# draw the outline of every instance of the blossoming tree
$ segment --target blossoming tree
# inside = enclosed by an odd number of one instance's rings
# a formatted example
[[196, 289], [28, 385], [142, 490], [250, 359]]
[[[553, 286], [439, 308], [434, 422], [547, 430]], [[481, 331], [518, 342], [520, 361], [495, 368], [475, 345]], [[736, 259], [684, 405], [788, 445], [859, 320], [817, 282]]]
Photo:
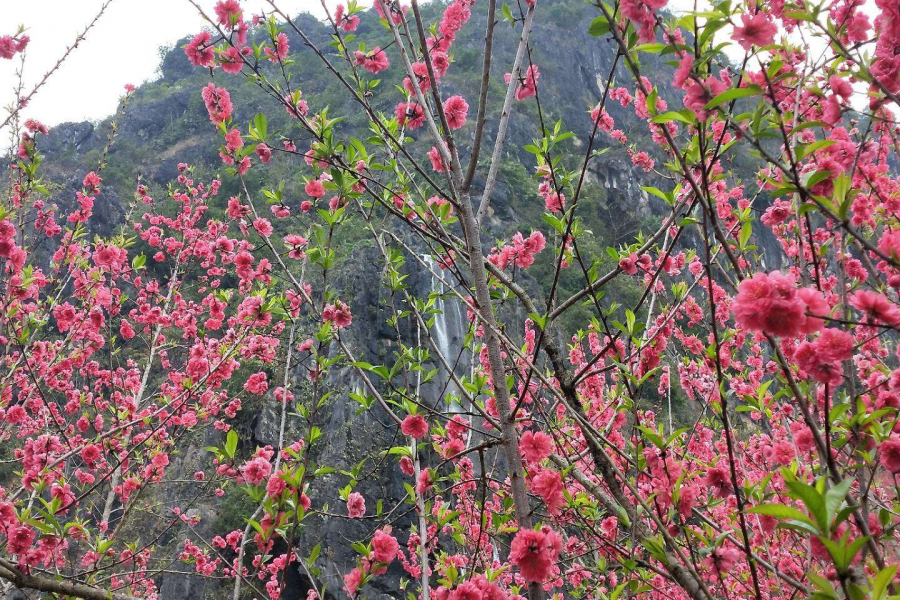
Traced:
[[[423, 599], [576, 598], [887, 598], [897, 595], [900, 378], [896, 330], [900, 325], [900, 194], [896, 113], [900, 91], [900, 6], [894, 0], [805, 2], [727, 0], [671, 17], [663, 0], [597, 1], [594, 21], [578, 25], [612, 46], [615, 58], [598, 106], [584, 108], [593, 129], [577, 162], [565, 142], [573, 135], [544, 121], [539, 66], [531, 61], [531, 35], [541, 18], [541, 2], [498, 7], [496, 0], [452, 0], [437, 23], [427, 23], [417, 2], [376, 1], [373, 8], [390, 43], [370, 47], [355, 35], [363, 10], [353, 2], [329, 13], [334, 43], [322, 49], [272, 0], [267, 15], [246, 15], [237, 0], [197, 3], [210, 26], [185, 45], [186, 57], [214, 79], [198, 91], [221, 141], [222, 176], [241, 192], [223, 199], [220, 181], [197, 182], [187, 164], [162, 202], [140, 185], [127, 227], [110, 239], [89, 239], [85, 233], [102, 180], [102, 165], [85, 177], [76, 208], [65, 215], [45, 202], [39, 173], [42, 124], [24, 122], [0, 224], [3, 265], [3, 435], [18, 473], [0, 495], [0, 578], [18, 588], [83, 598], [157, 597], [159, 533], [136, 532], [144, 490], [171, 477], [167, 466], [193, 430], [221, 431], [195, 478], [197, 499], [239, 487], [253, 502], [240, 527], [206, 539], [182, 505], [155, 517], [183, 540], [182, 557], [202, 576], [226, 579], [232, 597], [279, 598], [290, 568], [310, 576], [313, 597], [360, 596], [391, 567], [406, 572], [405, 594]], [[319, 384], [337, 369], [354, 369], [364, 389], [337, 390], [392, 421], [401, 442], [378, 450], [406, 477], [406, 497], [390, 508], [356, 490], [361, 474], [343, 471], [346, 485], [329, 497], [308, 496], [310, 479], [332, 471], [309, 458], [321, 436], [314, 419], [326, 395]], [[583, 243], [592, 236], [578, 218], [585, 177], [600, 145], [623, 144], [638, 168], [655, 172], [666, 185], [644, 189], [667, 207], [661, 222], [623, 247], [606, 249], [617, 265], [603, 273]], [[383, 282], [398, 305], [390, 326], [415, 332], [385, 364], [363, 362], [344, 333], [359, 325], [332, 279], [335, 232], [349, 227], [368, 232], [383, 266]], [[523, 103], [534, 103], [534, 196], [517, 202], [543, 202], [545, 227], [493, 243], [484, 235], [512, 113]], [[341, 590], [323, 588], [317, 554], [298, 550], [297, 531], [339, 501], [342, 516], [372, 524]], [[366, 141], [352, 137], [327, 107], [309, 105], [284, 67], [294, 60], [320, 60], [371, 128]], [[454, 68], [454, 42], [475, 9], [488, 13], [478, 97], [445, 94], [440, 81]], [[456, 298], [467, 308], [472, 374], [458, 377], [430, 330], [442, 295]], [[278, 445], [241, 451], [233, 424], [245, 397], [269, 393], [279, 405]], [[270, 130], [266, 115], [233, 103], [223, 73], [252, 81], [291, 116], [290, 129]], [[499, 112], [489, 115], [496, 25], [503, 18], [519, 33]], [[248, 173], [276, 160], [303, 171], [292, 197], [275, 181], [259, 194], [246, 184]], [[632, 108], [655, 142], [655, 148], [633, 148], [606, 109], [608, 101]], [[692, 403], [695, 420], [679, 428], [652, 400], [670, 398], [674, 387]], [[444, 366], [456, 390], [436, 400], [421, 393], [431, 363]], [[521, 279], [539, 257], [553, 264], [550, 292], [537, 295]], [[404, 281], [413, 261], [445, 285], [424, 299]], [[672, 63], [672, 80], [651, 81], [641, 73], [641, 56], [659, 54]], [[639, 299], [629, 307], [603, 297], [612, 281], [626, 279], [641, 287]], [[731, 164], [736, 156], [755, 156], [755, 181], [742, 182]], [[584, 279], [580, 291], [563, 298], [558, 281], [566, 269]], [[309, 426], [298, 439], [285, 434], [287, 412], [303, 414]], [[22, 35], [0, 39], [0, 57], [10, 58], [28, 44]], [[380, 72], [398, 69], [403, 85], [378, 88]], [[764, 236], [777, 241], [779, 257], [759, 250]], [[566, 317], [576, 310], [591, 316], [569, 330]], [[398, 510], [414, 516], [399, 527]], [[35, 251], [51, 242], [52, 257]]]

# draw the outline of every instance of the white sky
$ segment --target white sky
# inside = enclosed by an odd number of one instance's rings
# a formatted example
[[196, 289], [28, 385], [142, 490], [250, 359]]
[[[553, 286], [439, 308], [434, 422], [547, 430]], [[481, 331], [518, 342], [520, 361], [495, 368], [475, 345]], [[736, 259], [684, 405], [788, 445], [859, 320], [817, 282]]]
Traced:
[[[199, 31], [206, 23], [187, 0], [114, 0], [81, 45], [72, 53], [60, 69], [38, 93], [22, 115], [35, 118], [51, 126], [64, 122], [101, 119], [113, 113], [127, 83], [136, 85], [154, 78], [159, 61], [158, 48], [172, 44], [185, 36]], [[0, 0], [0, 35], [14, 34], [19, 25], [24, 25], [31, 40], [27, 49], [24, 76], [26, 90], [30, 90], [56, 62], [101, 8], [103, 0]], [[21, 64], [18, 54], [13, 60], [0, 60], [0, 106], [6, 106], [13, 97], [13, 90], [18, 81], [16, 73]], [[324, 17], [319, 0], [278, 0], [277, 6], [292, 16], [302, 10]], [[264, 0], [243, 0], [246, 14], [259, 13], [264, 6], [271, 8]], [[201, 0], [197, 3], [212, 15], [213, 0]], [[333, 7], [337, 0], [328, 0], [328, 5]]]

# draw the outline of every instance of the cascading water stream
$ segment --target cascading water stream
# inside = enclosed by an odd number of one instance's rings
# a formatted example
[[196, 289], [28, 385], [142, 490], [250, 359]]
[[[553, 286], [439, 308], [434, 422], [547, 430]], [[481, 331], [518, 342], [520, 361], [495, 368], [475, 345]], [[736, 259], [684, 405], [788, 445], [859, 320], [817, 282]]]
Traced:
[[[463, 370], [466, 355], [464, 351], [458, 365], [456, 360], [460, 355], [461, 346], [466, 333], [466, 324], [460, 301], [455, 298], [445, 299], [444, 295], [446, 291], [443, 281], [431, 273], [439, 272], [439, 265], [431, 255], [425, 255], [422, 260], [428, 267], [431, 280], [430, 292], [436, 296], [434, 307], [440, 312], [434, 315], [434, 322], [430, 332], [435, 344], [450, 367], [454, 367], [457, 375]], [[437, 382], [438, 391], [445, 389], [444, 395], [452, 394], [454, 398], [450, 405], [450, 410], [455, 413], [463, 411], [457, 400], [460, 391], [458, 387], [440, 363], [439, 359], [434, 359], [440, 369], [441, 376]]]

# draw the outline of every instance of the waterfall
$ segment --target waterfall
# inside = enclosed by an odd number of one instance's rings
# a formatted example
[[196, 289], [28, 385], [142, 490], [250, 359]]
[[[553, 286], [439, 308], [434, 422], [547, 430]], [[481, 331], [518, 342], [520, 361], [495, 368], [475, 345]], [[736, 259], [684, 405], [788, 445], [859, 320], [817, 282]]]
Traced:
[[[444, 298], [446, 290], [442, 279], [432, 274], [441, 272], [438, 263], [430, 254], [422, 257], [429, 270], [427, 274], [430, 278], [430, 293], [436, 296], [434, 308], [441, 312], [434, 315], [434, 322], [430, 331], [431, 336], [439, 350], [450, 367], [456, 366], [455, 373], [458, 375], [465, 372], [469, 362], [468, 353], [464, 351], [457, 364], [456, 360], [460, 353], [468, 324], [460, 301], [457, 297]], [[440, 373], [436, 381], [435, 394], [446, 388], [445, 394], [459, 395], [460, 390], [436, 356], [433, 360]], [[461, 408], [455, 399], [450, 406], [451, 412], [459, 412]]]

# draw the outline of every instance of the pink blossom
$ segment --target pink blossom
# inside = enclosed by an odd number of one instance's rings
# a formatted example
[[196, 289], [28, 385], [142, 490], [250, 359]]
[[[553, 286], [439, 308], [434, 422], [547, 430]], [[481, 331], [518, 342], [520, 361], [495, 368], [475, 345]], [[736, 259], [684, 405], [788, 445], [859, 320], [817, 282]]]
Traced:
[[855, 42], [862, 42], [867, 40], [869, 36], [868, 32], [871, 26], [868, 16], [861, 12], [857, 12], [850, 21], [847, 27], [848, 37]]
[[324, 187], [321, 181], [316, 179], [310, 181], [305, 184], [305, 191], [307, 195], [313, 198], [317, 199], [323, 197], [325, 193]]
[[713, 98], [727, 90], [730, 86], [730, 84], [713, 76], [710, 76], [701, 82], [696, 81], [688, 85], [686, 94], [683, 101], [685, 106], [694, 112], [700, 121], [707, 121], [709, 114], [704, 108]]
[[849, 360], [853, 354], [854, 346], [854, 340], [852, 335], [846, 331], [834, 328], [827, 328], [822, 330], [815, 342], [817, 350], [826, 360], [839, 361]]
[[791, 204], [782, 200], [776, 200], [771, 206], [767, 208], [761, 219], [761, 220], [766, 226], [773, 227], [782, 223], [790, 217], [791, 213]]
[[822, 111], [822, 120], [833, 127], [840, 123], [842, 116], [842, 111], [840, 103], [836, 94], [832, 94], [827, 96], [823, 104]]
[[716, 496], [723, 497], [727, 496], [732, 492], [733, 488], [729, 472], [723, 467], [717, 466], [709, 469], [702, 481]]
[[554, 190], [550, 190], [544, 195], [545, 209], [555, 213], [563, 211], [565, 208], [565, 195], [562, 194]]
[[835, 360], [819, 351], [816, 343], [804, 341], [797, 348], [794, 354], [794, 360], [799, 368], [815, 380], [823, 384], [836, 385], [840, 384], [843, 379], [842, 367], [839, 360]]
[[415, 439], [419, 439], [423, 437], [427, 434], [429, 427], [427, 422], [422, 415], [414, 414], [416, 415], [408, 415], [401, 424], [401, 429], [402, 433]]
[[641, 43], [647, 43], [652, 41], [655, 35], [656, 17], [654, 10], [663, 7], [667, 4], [668, 0], [624, 0], [621, 4], [621, 10], [624, 17], [628, 20], [632, 22], [638, 33], [638, 38]]
[[422, 496], [432, 489], [433, 485], [432, 475], [428, 469], [422, 469], [419, 473], [417, 480], [416, 491], [418, 495]]
[[269, 476], [272, 470], [272, 466], [269, 461], [262, 457], [255, 457], [243, 465], [241, 469], [241, 474], [248, 483], [252, 485], [259, 485]]
[[472, 581], [464, 581], [451, 591], [446, 600], [483, 600], [483, 594], [481, 589]]
[[93, 444], [84, 447], [81, 452], [81, 456], [82, 458], [88, 466], [93, 466], [101, 456], [101, 452], [99, 447]]
[[94, 171], [90, 171], [92, 172], [87, 173], [83, 181], [83, 185], [87, 193], [95, 193], [99, 190], [101, 179]]
[[396, 539], [387, 531], [383, 529], [376, 531], [372, 541], [373, 556], [375, 560], [379, 562], [386, 563], [392, 562], [397, 555], [399, 549], [399, 545]]
[[591, 118], [598, 128], [609, 133], [614, 128], [615, 123], [613, 119], [602, 105], [602, 103], [596, 106], [591, 112]]
[[449, 98], [445, 101], [443, 107], [450, 129], [457, 129], [461, 127], [466, 123], [467, 113], [469, 107], [465, 100], [460, 96], [456, 95]]
[[213, 83], [209, 83], [202, 91], [202, 96], [206, 106], [210, 119], [214, 123], [221, 123], [226, 121], [231, 117], [232, 111], [232, 105], [228, 91], [223, 88], [216, 87]]
[[244, 383], [243, 388], [248, 392], [259, 395], [263, 394], [268, 388], [267, 377], [265, 372], [259, 372], [250, 376]]
[[403, 456], [399, 461], [399, 465], [401, 472], [408, 476], [413, 476], [415, 473], [415, 469], [413, 461], [407, 456]]
[[618, 264], [621, 269], [628, 275], [633, 275], [637, 273], [637, 256], [635, 253], [631, 253], [630, 255], [620, 260]]
[[680, 62], [678, 68], [675, 72], [673, 80], [673, 85], [677, 88], [684, 88], [687, 83], [688, 83], [694, 62], [693, 54], [689, 53], [685, 53]]
[[344, 589], [351, 597], [355, 596], [362, 581], [363, 571], [358, 567], [352, 570], [343, 577], [344, 581]]
[[293, 401], [295, 397], [293, 393], [289, 390], [281, 386], [276, 387], [273, 393], [274, 398], [279, 402], [288, 403]]
[[327, 305], [322, 312], [322, 317], [325, 322], [330, 322], [338, 329], [342, 329], [350, 326], [352, 322], [352, 315], [349, 306], [340, 301], [337, 301], [332, 304]]
[[[526, 70], [524, 76], [521, 76], [518, 86], [515, 93], [515, 98], [520, 101], [536, 95], [537, 91], [536, 87], [540, 74], [537, 65], [531, 65]], [[504, 79], [507, 84], [511, 81], [512, 73], [506, 73]]]
[[234, 152], [243, 147], [243, 139], [238, 129], [232, 129], [227, 133], [225, 137], [226, 147], [229, 151]]
[[356, 30], [360, 21], [359, 17], [355, 15], [345, 14], [346, 7], [342, 4], [336, 6], [334, 18], [336, 26], [347, 32], [352, 32]]
[[562, 480], [559, 473], [549, 469], [544, 469], [532, 479], [532, 489], [536, 495], [540, 496], [547, 507], [548, 511], [551, 515], [558, 514], [560, 508], [565, 502]]
[[552, 453], [553, 449], [553, 438], [549, 435], [540, 431], [536, 432], [529, 430], [522, 434], [519, 443], [520, 451], [525, 461], [529, 463], [540, 463]]
[[273, 232], [273, 228], [269, 220], [261, 217], [253, 220], [253, 226], [259, 235], [265, 238], [267, 238], [271, 236]]
[[[416, 78], [420, 90], [424, 93], [431, 89], [431, 81], [429, 77], [427, 65], [423, 61], [419, 61], [412, 64], [412, 71]], [[414, 96], [416, 93], [415, 87], [412, 83], [412, 80], [408, 76], [403, 79], [403, 85], [410, 96]]]
[[272, 150], [264, 143], [259, 143], [256, 147], [255, 151], [257, 155], [263, 163], [270, 163], [272, 156]]
[[723, 546], [714, 550], [714, 551], [704, 562], [714, 568], [721, 573], [728, 573], [736, 566], [742, 555], [736, 548]]
[[207, 31], [203, 31], [198, 34], [189, 42], [185, 48], [185, 52], [191, 64], [195, 66], [210, 67], [214, 66], [215, 55], [213, 47], [211, 46], [212, 38], [211, 34]]
[[23, 525], [17, 525], [10, 528], [7, 532], [7, 539], [6, 550], [11, 554], [21, 555], [31, 549], [35, 536], [34, 532], [30, 527]]
[[437, 147], [432, 146], [427, 155], [431, 163], [432, 169], [436, 172], [442, 173], [446, 170], [443, 163], [443, 159], [440, 152]]
[[450, 65], [449, 57], [446, 53], [438, 51], [432, 51], [431, 56], [432, 66], [435, 71], [436, 75], [439, 79], [445, 75]]
[[302, 259], [306, 257], [303, 248], [308, 244], [308, 240], [303, 236], [296, 234], [290, 234], [285, 236], [284, 241], [287, 246], [291, 248], [288, 254], [289, 257], [296, 259]]
[[362, 518], [365, 514], [366, 507], [364, 498], [359, 492], [352, 492], [348, 497], [347, 504], [348, 516], [351, 518]]
[[894, 439], [889, 439], [882, 442], [880, 447], [881, 459], [881, 463], [889, 472], [894, 473], [900, 472], [900, 440]]
[[831, 75], [829, 78], [829, 85], [834, 93], [839, 96], [845, 101], [849, 101], [852, 94], [852, 86], [848, 80], [837, 75]]
[[0, 58], [7, 59], [11, 59], [18, 53], [23, 52], [26, 48], [30, 40], [29, 36], [25, 35], [21, 35], [14, 37], [7, 35], [0, 36]]
[[275, 37], [272, 46], [265, 46], [265, 54], [274, 62], [281, 62], [286, 59], [289, 49], [289, 42], [286, 34], [282, 32]]
[[751, 51], [753, 46], [767, 46], [772, 44], [777, 30], [776, 26], [764, 12], [757, 12], [752, 15], [746, 14], [741, 14], [742, 25], [735, 27], [732, 37], [745, 51]]
[[738, 324], [751, 331], [761, 331], [777, 337], [794, 337], [802, 333], [810, 333], [820, 330], [824, 324], [822, 319], [806, 315], [827, 316], [829, 308], [817, 291], [808, 289], [800, 293], [793, 277], [776, 271], [768, 274], [758, 273], [740, 283], [732, 308]]
[[218, 23], [224, 26], [231, 26], [237, 23], [241, 19], [242, 11], [238, 0], [221, 0], [215, 4], [214, 10], [217, 16]]
[[366, 53], [357, 50], [354, 54], [354, 60], [355, 64], [362, 67], [373, 74], [376, 74], [389, 68], [389, 61], [386, 53], [379, 46], [375, 46], [370, 52]]
[[649, 156], [647, 152], [641, 151], [632, 155], [632, 160], [635, 165], [639, 167], [646, 172], [650, 172], [654, 166], [654, 161]]
[[400, 126], [407, 126], [412, 130], [420, 128], [425, 122], [425, 116], [422, 108], [417, 102], [411, 101], [407, 103], [402, 102], [398, 104], [395, 110], [395, 115]]
[[530, 529], [525, 529], [518, 532], [512, 542], [509, 556], [509, 560], [519, 568], [524, 579], [530, 582], [543, 582], [548, 576], [558, 557], [562, 545], [559, 536], [552, 529], [537, 531]]
[[269, 497], [274, 498], [279, 498], [287, 487], [287, 482], [277, 473], [270, 477], [266, 486], [266, 492]]
[[850, 297], [850, 304], [859, 311], [867, 314], [873, 320], [880, 323], [893, 325], [900, 322], [900, 312], [895, 305], [888, 300], [886, 296], [877, 292], [866, 290], [858, 290]]

